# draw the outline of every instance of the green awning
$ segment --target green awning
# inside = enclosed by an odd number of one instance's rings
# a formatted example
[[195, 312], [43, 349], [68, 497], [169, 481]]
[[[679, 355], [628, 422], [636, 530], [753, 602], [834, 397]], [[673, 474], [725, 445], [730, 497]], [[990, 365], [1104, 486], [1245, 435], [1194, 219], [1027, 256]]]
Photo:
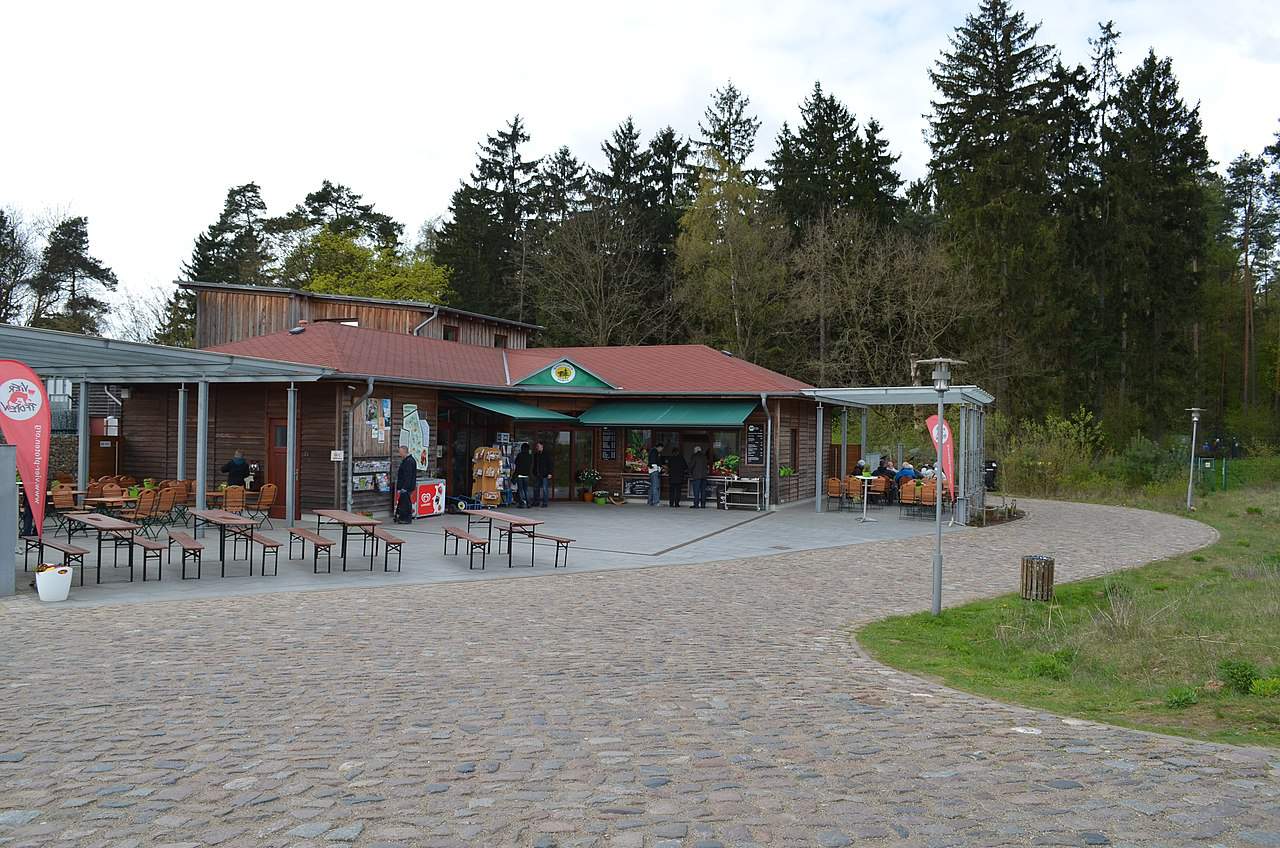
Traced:
[[508, 398], [484, 395], [454, 394], [449, 396], [454, 400], [469, 406], [519, 421], [558, 423], [569, 425], [575, 423], [575, 419], [567, 415]]
[[596, 404], [578, 416], [578, 421], [587, 426], [680, 427], [739, 428], [750, 413], [757, 408], [758, 402], [754, 400], [728, 401], [691, 401], [632, 402], [605, 402]]

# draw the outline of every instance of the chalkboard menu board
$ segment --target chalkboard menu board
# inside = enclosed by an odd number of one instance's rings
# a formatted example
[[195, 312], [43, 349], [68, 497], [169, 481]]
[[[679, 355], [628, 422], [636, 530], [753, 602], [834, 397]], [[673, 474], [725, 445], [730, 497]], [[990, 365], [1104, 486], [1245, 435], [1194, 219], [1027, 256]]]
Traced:
[[765, 434], [763, 425], [757, 424], [747, 424], [745, 459], [745, 465], [763, 465], [765, 461]]
[[603, 429], [601, 432], [601, 459], [604, 461], [616, 461], [617, 457], [617, 447], [618, 431], [615, 429]]

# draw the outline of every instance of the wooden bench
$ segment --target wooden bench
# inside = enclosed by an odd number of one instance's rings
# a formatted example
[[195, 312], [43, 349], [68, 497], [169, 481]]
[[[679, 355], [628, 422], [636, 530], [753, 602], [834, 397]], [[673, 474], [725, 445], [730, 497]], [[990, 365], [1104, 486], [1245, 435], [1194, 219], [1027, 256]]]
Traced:
[[[273, 576], [278, 575], [278, 553], [282, 543], [278, 540], [254, 532], [250, 537], [251, 542], [263, 548], [262, 568], [259, 576], [265, 576], [265, 566], [268, 553], [272, 555], [273, 569]], [[250, 555], [250, 575], [252, 575], [252, 559]]]
[[[397, 555], [397, 572], [401, 571], [403, 540], [395, 536], [381, 527], [374, 527], [372, 534], [375, 540], [375, 545], [380, 541], [384, 547], [384, 572], [389, 572], [389, 554], [394, 551]], [[376, 547], [374, 553], [376, 554]]]
[[44, 548], [50, 548], [63, 553], [63, 566], [79, 565], [81, 569], [80, 576], [80, 585], [83, 586], [84, 574], [84, 555], [88, 553], [88, 550], [70, 544], [58, 542], [54, 539], [45, 540], [38, 536], [23, 536], [22, 539], [25, 543], [24, 558], [24, 571], [29, 571], [29, 553], [33, 550], [37, 551], [38, 560], [44, 560]]
[[177, 533], [170, 531], [168, 541], [170, 562], [172, 565], [172, 547], [175, 543], [180, 546], [182, 558], [182, 579], [189, 579], [186, 573], [188, 562], [194, 562], [197, 573], [194, 579], [200, 579], [202, 563], [203, 544], [188, 534], [184, 533]]
[[536, 538], [539, 540], [546, 540], [554, 542], [556, 546], [554, 569], [559, 567], [560, 554], [563, 549], [564, 555], [564, 566], [567, 570], [567, 564], [568, 552], [569, 546], [576, 540], [569, 538], [546, 534], [539, 534]]
[[292, 552], [294, 543], [301, 544], [301, 557], [305, 558], [305, 548], [307, 541], [313, 545], [313, 573], [318, 574], [318, 554], [323, 551], [326, 556], [326, 572], [331, 574], [331, 549], [334, 542], [318, 533], [299, 527], [289, 529], [289, 549], [288, 558], [293, 559]]
[[464, 541], [469, 544], [469, 570], [474, 570], [474, 553], [478, 548], [482, 553], [482, 561], [481, 570], [484, 570], [487, 559], [487, 550], [489, 543], [487, 539], [476, 536], [461, 528], [446, 526], [444, 530], [444, 554], [448, 555], [448, 542], [451, 537], [455, 542], [454, 556], [459, 553], [459, 544]]
[[162, 556], [169, 548], [166, 543], [143, 536], [134, 536], [133, 543], [142, 549], [143, 554], [142, 575], [143, 582], [147, 581], [147, 563], [153, 559], [157, 566], [157, 580], [162, 580]]

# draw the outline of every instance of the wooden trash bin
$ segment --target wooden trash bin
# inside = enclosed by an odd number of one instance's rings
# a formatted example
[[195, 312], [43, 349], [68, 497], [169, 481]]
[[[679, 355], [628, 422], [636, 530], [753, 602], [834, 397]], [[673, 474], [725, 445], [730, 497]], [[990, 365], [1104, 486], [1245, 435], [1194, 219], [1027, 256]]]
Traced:
[[1052, 601], [1054, 592], [1054, 558], [1040, 555], [1029, 555], [1022, 557], [1021, 565], [1021, 597], [1028, 600]]

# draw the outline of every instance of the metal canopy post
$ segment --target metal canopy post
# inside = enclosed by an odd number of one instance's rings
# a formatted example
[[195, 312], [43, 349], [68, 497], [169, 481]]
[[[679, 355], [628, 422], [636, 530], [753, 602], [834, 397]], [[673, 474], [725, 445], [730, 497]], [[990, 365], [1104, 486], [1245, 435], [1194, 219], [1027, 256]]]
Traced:
[[958, 524], [967, 526], [967, 494], [965, 486], [968, 477], [967, 466], [970, 460], [969, 444], [967, 440], [967, 429], [968, 405], [962, 403], [959, 407], [959, 460], [954, 470], [957, 479], [952, 482], [956, 491], [955, 518]]
[[[207, 477], [208, 469], [208, 421], [209, 383], [201, 380], [198, 384], [197, 403], [196, 458], [196, 509], [201, 510], [206, 509], [206, 495], [208, 483]], [[200, 526], [197, 521], [196, 527]]]
[[294, 526], [297, 502], [297, 481], [296, 462], [297, 440], [297, 389], [295, 383], [290, 383], [288, 388], [287, 427], [286, 449], [287, 453], [286, 468], [285, 523], [288, 528]]
[[[19, 504], [17, 486], [0, 486], [0, 550], [16, 552], [18, 539], [17, 515]], [[16, 560], [9, 560], [7, 553], [0, 565], [0, 596], [14, 595], [16, 588]], [[16, 447], [12, 445], [0, 445], [0, 478], [7, 480], [14, 480], [16, 476]]]
[[860, 432], [860, 457], [864, 462], [864, 470], [866, 467], [865, 463], [867, 454], [868, 410], [864, 408], [861, 413]]
[[819, 513], [823, 511], [822, 507], [824, 482], [823, 473], [823, 446], [822, 441], [824, 418], [824, 409], [822, 403], [818, 403], [816, 407], [816, 433], [815, 438], [816, 442], [815, 505], [815, 511]]
[[179, 386], [177, 408], [177, 442], [176, 473], [175, 480], [186, 480], [187, 433], [186, 428], [188, 397], [187, 385], [183, 383]]
[[77, 454], [77, 488], [82, 491], [87, 491], [89, 475], [90, 438], [88, 397], [90, 383], [86, 380], [81, 380], [79, 384], [79, 399], [77, 411], [77, 433], [78, 437]]
[[842, 483], [848, 477], [847, 458], [847, 439], [848, 417], [848, 407], [842, 407], [841, 414], [841, 443], [840, 466], [840, 475]]

